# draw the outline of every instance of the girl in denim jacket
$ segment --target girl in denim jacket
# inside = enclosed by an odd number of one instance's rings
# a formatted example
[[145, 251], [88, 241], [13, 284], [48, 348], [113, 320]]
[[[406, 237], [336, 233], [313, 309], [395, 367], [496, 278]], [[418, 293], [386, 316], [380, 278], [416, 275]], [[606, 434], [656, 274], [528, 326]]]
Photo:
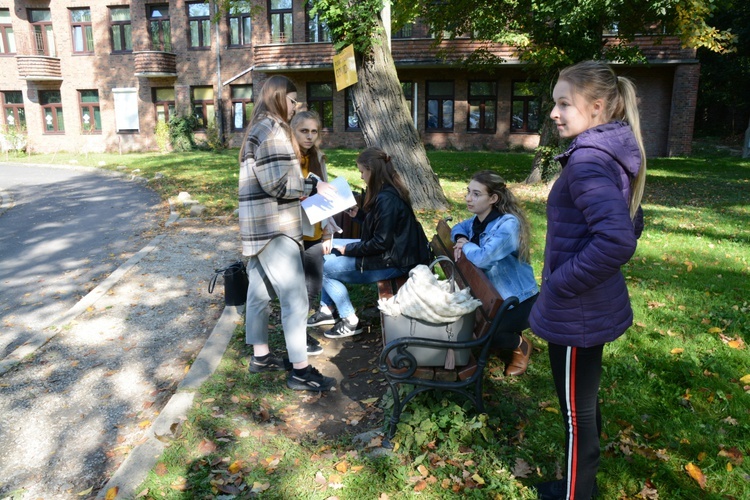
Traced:
[[476, 215], [470, 219], [460, 222], [453, 227], [451, 235], [454, 244], [454, 256], [456, 260], [464, 257], [484, 271], [502, 297], [516, 296], [520, 303], [506, 313], [506, 319], [492, 340], [494, 348], [512, 351], [511, 359], [506, 359], [505, 375], [522, 375], [526, 370], [532, 347], [531, 343], [521, 332], [528, 327], [529, 313], [538, 295], [538, 289], [529, 260], [530, 225], [515, 197], [501, 177], [492, 171], [481, 171], [474, 174], [468, 186], [466, 197], [467, 209]]

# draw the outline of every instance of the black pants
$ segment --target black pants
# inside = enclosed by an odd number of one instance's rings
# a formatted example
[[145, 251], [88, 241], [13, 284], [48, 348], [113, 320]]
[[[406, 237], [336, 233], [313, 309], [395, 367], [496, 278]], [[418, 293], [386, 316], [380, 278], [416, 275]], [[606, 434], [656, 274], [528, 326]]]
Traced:
[[507, 310], [499, 327], [492, 340], [492, 347], [498, 349], [515, 349], [519, 346], [521, 333], [529, 327], [528, 317], [532, 308], [538, 297], [538, 293], [520, 303], [511, 309]]
[[323, 266], [324, 260], [323, 249], [321, 240], [315, 241], [304, 241], [303, 266], [305, 274], [305, 280], [310, 308], [314, 309], [318, 309], [320, 295], [322, 288]]
[[562, 413], [566, 439], [565, 466], [568, 492], [566, 498], [571, 500], [590, 499], [593, 489], [599, 464], [600, 451], [601, 415], [598, 400], [598, 394], [602, 370], [602, 361], [603, 345], [586, 348], [565, 346], [549, 343], [549, 356], [552, 373]]

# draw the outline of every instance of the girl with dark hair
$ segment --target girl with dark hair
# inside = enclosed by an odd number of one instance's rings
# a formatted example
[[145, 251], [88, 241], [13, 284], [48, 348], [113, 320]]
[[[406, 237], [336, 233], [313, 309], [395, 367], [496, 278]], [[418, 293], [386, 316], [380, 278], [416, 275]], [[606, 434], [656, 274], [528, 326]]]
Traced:
[[538, 289], [529, 260], [530, 226], [522, 208], [502, 178], [492, 171], [480, 171], [473, 175], [465, 198], [468, 210], [475, 214], [473, 218], [460, 222], [453, 227], [451, 237], [454, 242], [454, 256], [456, 260], [464, 257], [484, 271], [502, 297], [516, 296], [520, 303], [506, 312], [503, 323], [491, 342], [494, 348], [513, 351], [506, 363], [505, 375], [522, 375], [526, 370], [532, 349], [531, 343], [521, 332], [528, 327], [529, 313], [538, 296]]
[[272, 76], [262, 86], [240, 153], [239, 200], [239, 218], [243, 255], [248, 256], [247, 270], [250, 283], [246, 305], [246, 343], [254, 345], [249, 367], [251, 373], [285, 370], [286, 364], [283, 359], [272, 354], [268, 344], [269, 303], [273, 295], [279, 298], [281, 310], [281, 319], [288, 353], [292, 368], [287, 379], [288, 387], [298, 390], [325, 391], [333, 387], [335, 379], [324, 376], [307, 362], [306, 322], [309, 307], [305, 285], [302, 258], [302, 233], [300, 199], [317, 191], [324, 194], [335, 188], [316, 178], [304, 178], [295, 151], [294, 138], [287, 123], [293, 116], [296, 104], [296, 89], [290, 80], [282, 76]]
[[599, 466], [601, 421], [598, 394], [601, 376], [604, 345], [622, 335], [633, 322], [633, 314], [621, 266], [627, 263], [634, 253], [643, 225], [640, 203], [645, 184], [646, 158], [641, 133], [635, 86], [628, 78], [618, 76], [603, 62], [586, 61], [562, 70], [553, 91], [554, 107], [550, 114], [562, 139], [574, 139], [567, 150], [556, 158], [564, 166], [547, 197], [547, 232], [541, 293], [529, 317], [533, 333], [547, 341], [551, 369], [562, 413], [565, 432], [565, 478], [536, 485], [539, 499], [589, 499], [597, 495], [596, 474]]
[[349, 298], [345, 283], [364, 284], [406, 275], [416, 265], [429, 263], [430, 253], [426, 236], [411, 207], [408, 190], [392, 164], [390, 156], [380, 149], [371, 147], [363, 151], [357, 158], [357, 166], [367, 187], [362, 210], [353, 207], [348, 213], [361, 224], [361, 240], [334, 241], [334, 252], [325, 256], [323, 274], [323, 289], [321, 301], [321, 311], [311, 318], [332, 317], [332, 305], [336, 307], [340, 317], [331, 330], [324, 334], [329, 338], [343, 338], [361, 333], [362, 329], [358, 328], [359, 320]]

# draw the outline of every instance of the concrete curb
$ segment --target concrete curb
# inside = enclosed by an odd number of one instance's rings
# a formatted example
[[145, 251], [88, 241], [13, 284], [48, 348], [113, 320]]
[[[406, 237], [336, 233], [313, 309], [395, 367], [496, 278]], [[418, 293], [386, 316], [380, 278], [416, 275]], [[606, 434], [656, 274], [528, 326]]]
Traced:
[[6, 191], [0, 189], [0, 215], [14, 206], [14, 202], [12, 197], [10, 193]]
[[216, 325], [185, 378], [178, 386], [178, 392], [172, 396], [149, 430], [146, 441], [134, 448], [126, 459], [95, 497], [102, 500], [112, 488], [117, 488], [117, 498], [131, 498], [137, 495], [136, 489], [146, 478], [149, 472], [156, 464], [170, 440], [178, 436], [183, 422], [193, 403], [196, 392], [207, 378], [214, 373], [231, 339], [237, 323], [241, 318], [241, 308], [233, 307], [225, 307]]

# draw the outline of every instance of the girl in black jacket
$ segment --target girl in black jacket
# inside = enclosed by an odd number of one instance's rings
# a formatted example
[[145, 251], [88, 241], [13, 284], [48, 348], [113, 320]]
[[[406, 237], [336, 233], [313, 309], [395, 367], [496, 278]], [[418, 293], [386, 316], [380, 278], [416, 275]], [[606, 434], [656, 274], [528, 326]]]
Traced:
[[358, 319], [344, 283], [366, 284], [405, 275], [418, 264], [428, 264], [430, 256], [427, 239], [411, 208], [408, 190], [393, 166], [390, 156], [378, 148], [368, 148], [357, 157], [357, 166], [367, 187], [363, 208], [359, 210], [355, 207], [347, 213], [361, 223], [361, 240], [334, 240], [334, 252], [325, 256], [323, 275], [323, 287], [320, 311], [311, 317], [309, 327], [324, 316], [332, 317], [331, 306], [335, 305], [341, 318], [325, 336], [329, 338], [343, 338], [361, 333]]

